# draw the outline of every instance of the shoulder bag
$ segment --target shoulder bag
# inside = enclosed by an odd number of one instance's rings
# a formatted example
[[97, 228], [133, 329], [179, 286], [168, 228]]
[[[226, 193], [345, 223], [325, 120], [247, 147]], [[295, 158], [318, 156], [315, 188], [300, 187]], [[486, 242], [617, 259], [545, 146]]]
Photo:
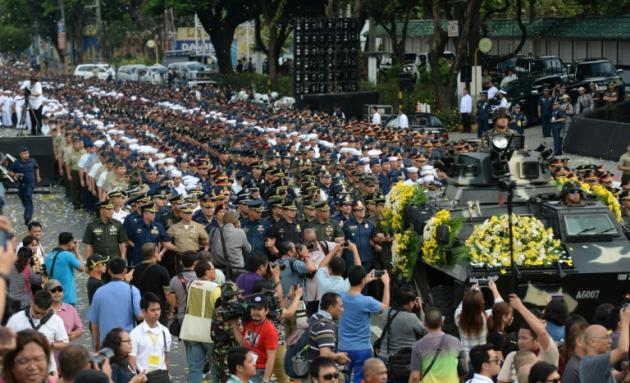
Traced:
[[434, 364], [442, 349], [442, 347], [446, 337], [446, 334], [444, 334], [441, 339], [439, 343], [435, 354], [426, 370], [422, 372], [421, 379], [421, 381], [425, 378], [430, 371]]
[[[154, 370], [146, 374], [147, 379], [147, 383], [170, 383], [170, 377], [167, 369], [159, 369], [158, 370]], [[168, 356], [166, 339], [164, 330], [162, 330], [164, 349], [164, 354], [166, 358], [167, 354]]]
[[213, 343], [211, 336], [212, 317], [206, 317], [206, 307], [207, 295], [212, 293], [212, 291], [219, 286], [212, 282], [214, 286], [211, 288], [203, 288], [201, 295], [201, 304], [200, 311], [195, 310], [195, 314], [190, 313], [191, 306], [190, 306], [192, 284], [194, 281], [188, 285], [187, 308], [181, 326], [179, 337], [182, 340], [186, 340], [205, 343]]

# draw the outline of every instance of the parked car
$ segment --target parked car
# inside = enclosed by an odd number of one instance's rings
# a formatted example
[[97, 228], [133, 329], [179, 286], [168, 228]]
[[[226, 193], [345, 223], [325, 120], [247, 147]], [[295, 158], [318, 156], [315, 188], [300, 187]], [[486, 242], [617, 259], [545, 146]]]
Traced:
[[168, 65], [168, 69], [174, 69], [175, 71], [182, 80], [191, 81], [206, 81], [210, 80], [210, 76], [212, 72], [206, 68], [203, 64], [195, 61], [190, 61], [186, 62], [182, 62], [172, 63]]
[[106, 63], [96, 63], [95, 65], [103, 69], [108, 73], [110, 74], [112, 80], [116, 78], [116, 70], [114, 66]]
[[103, 68], [95, 64], [81, 64], [76, 67], [74, 73], [74, 77], [81, 77], [86, 79], [93, 78], [96, 74], [99, 79], [103, 80], [107, 80], [111, 74]]
[[[414, 131], [424, 130], [428, 133], [432, 134], [437, 138], [444, 138], [448, 139], [448, 133], [444, 128], [442, 121], [436, 116], [430, 113], [414, 113], [409, 115], [408, 114], [409, 128]], [[399, 115], [395, 115], [391, 115], [389, 119], [385, 123], [385, 127], [391, 129], [399, 129]]]
[[522, 112], [526, 115], [529, 127], [539, 121], [538, 110], [538, 102], [542, 94], [544, 88], [552, 89], [558, 83], [563, 83], [563, 74], [555, 74], [550, 75], [537, 77], [528, 77], [520, 78], [511, 82], [503, 89], [507, 94], [507, 98], [511, 107], [518, 103], [521, 107]]
[[155, 85], [160, 84], [164, 82], [168, 71], [167, 67], [160, 64], [155, 64], [146, 68], [146, 72], [140, 77], [139, 81], [145, 82], [149, 82]]
[[610, 81], [615, 81], [617, 85], [617, 93], [620, 101], [623, 101], [625, 97], [625, 83], [621, 75], [624, 69], [617, 69], [608, 58], [587, 58], [581, 59], [569, 65], [569, 84], [567, 87], [567, 91], [574, 102], [577, 101], [579, 87], [583, 87], [590, 93], [589, 83], [593, 82], [597, 85], [597, 91], [604, 92], [608, 89], [608, 85]]
[[[428, 52], [424, 52], [420, 53], [406, 53], [403, 58], [403, 70], [407, 72], [412, 73], [418, 79], [419, 77], [419, 73], [426, 71], [430, 71], [430, 67], [428, 59]], [[452, 52], [448, 51], [444, 51], [443, 56], [441, 56], [449, 60], [454, 60], [455, 56]]]
[[564, 82], [567, 79], [568, 75], [567, 65], [557, 56], [542, 56], [538, 57], [526, 56], [517, 58], [514, 68], [516, 74], [519, 78], [524, 77], [537, 77], [553, 75], [561, 75]]
[[146, 71], [147, 67], [142, 64], [133, 64], [131, 65], [124, 65], [119, 68], [117, 74], [117, 79], [121, 81], [139, 81], [141, 77]]

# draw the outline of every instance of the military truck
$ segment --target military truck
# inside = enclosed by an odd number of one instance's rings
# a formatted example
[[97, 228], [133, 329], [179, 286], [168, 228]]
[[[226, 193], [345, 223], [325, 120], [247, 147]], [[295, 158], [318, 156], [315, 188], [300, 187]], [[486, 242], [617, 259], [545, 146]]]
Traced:
[[591, 318], [596, 306], [604, 302], [620, 305], [624, 294], [630, 292], [630, 245], [621, 226], [607, 206], [595, 200], [586, 200], [578, 206], [567, 206], [559, 200], [557, 187], [548, 169], [549, 151], [525, 150], [522, 137], [494, 136], [489, 152], [474, 152], [455, 155], [449, 160], [448, 183], [442, 195], [435, 196], [424, 206], [405, 216], [407, 223], [412, 224], [422, 234], [424, 222], [440, 209], [448, 209], [453, 217], [464, 217], [464, 225], [458, 236], [462, 244], [471, 234], [476, 224], [480, 224], [493, 215], [499, 215], [508, 213], [508, 200], [512, 194], [512, 206], [514, 214], [534, 216], [553, 229], [555, 237], [561, 240], [563, 248], [573, 261], [573, 266], [558, 262], [550, 267], [521, 267], [502, 271], [487, 267], [474, 267], [467, 263], [456, 263], [445, 266], [431, 266], [418, 259], [414, 280], [426, 301], [435, 304], [450, 313], [459, 302], [467, 284], [478, 282], [482, 285], [491, 278], [495, 280], [504, 297], [515, 290], [527, 302], [536, 305], [544, 305], [548, 293], [562, 293], [575, 312]]

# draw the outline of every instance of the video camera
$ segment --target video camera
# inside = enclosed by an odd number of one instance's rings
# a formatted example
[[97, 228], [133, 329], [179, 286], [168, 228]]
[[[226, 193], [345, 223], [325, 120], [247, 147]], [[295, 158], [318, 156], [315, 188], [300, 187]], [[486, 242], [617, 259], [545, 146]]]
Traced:
[[[249, 305], [247, 301], [256, 297], [260, 297], [265, 300], [270, 310], [274, 310], [276, 306], [275, 291], [266, 289], [259, 293], [243, 296], [239, 296], [240, 291], [235, 286], [224, 286], [220, 299], [217, 303], [217, 307], [215, 311], [216, 319], [225, 323], [242, 317], [244, 321], [249, 321]], [[234, 285], [230, 282], [225, 285]]]

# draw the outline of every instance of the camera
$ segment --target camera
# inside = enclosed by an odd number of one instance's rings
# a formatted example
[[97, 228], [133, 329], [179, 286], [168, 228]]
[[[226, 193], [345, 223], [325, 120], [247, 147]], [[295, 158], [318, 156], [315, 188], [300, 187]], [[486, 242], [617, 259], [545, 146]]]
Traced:
[[245, 315], [247, 306], [246, 304], [237, 300], [230, 300], [228, 301], [224, 301], [221, 306], [216, 309], [216, 313], [217, 319], [227, 322], [237, 319], [241, 318]]
[[114, 352], [111, 348], [105, 347], [104, 347], [95, 354], [96, 355], [91, 356], [90, 360], [90, 365], [95, 366], [97, 366], [102, 370], [104, 362], [114, 356]]
[[315, 251], [317, 249], [317, 245], [315, 241], [308, 241], [306, 244], [307, 249], [310, 251]]
[[285, 270], [286, 266], [285, 263], [282, 262], [278, 260], [278, 261], [271, 262], [269, 263], [269, 267], [270, 269], [274, 267], [279, 266], [279, 267], [281, 271]]
[[31, 92], [30, 88], [26, 87], [23, 90], [23, 94], [26, 98], [27, 97], [31, 95]]
[[374, 276], [375, 278], [379, 278], [383, 276], [385, 272], [384, 270], [374, 270]]

